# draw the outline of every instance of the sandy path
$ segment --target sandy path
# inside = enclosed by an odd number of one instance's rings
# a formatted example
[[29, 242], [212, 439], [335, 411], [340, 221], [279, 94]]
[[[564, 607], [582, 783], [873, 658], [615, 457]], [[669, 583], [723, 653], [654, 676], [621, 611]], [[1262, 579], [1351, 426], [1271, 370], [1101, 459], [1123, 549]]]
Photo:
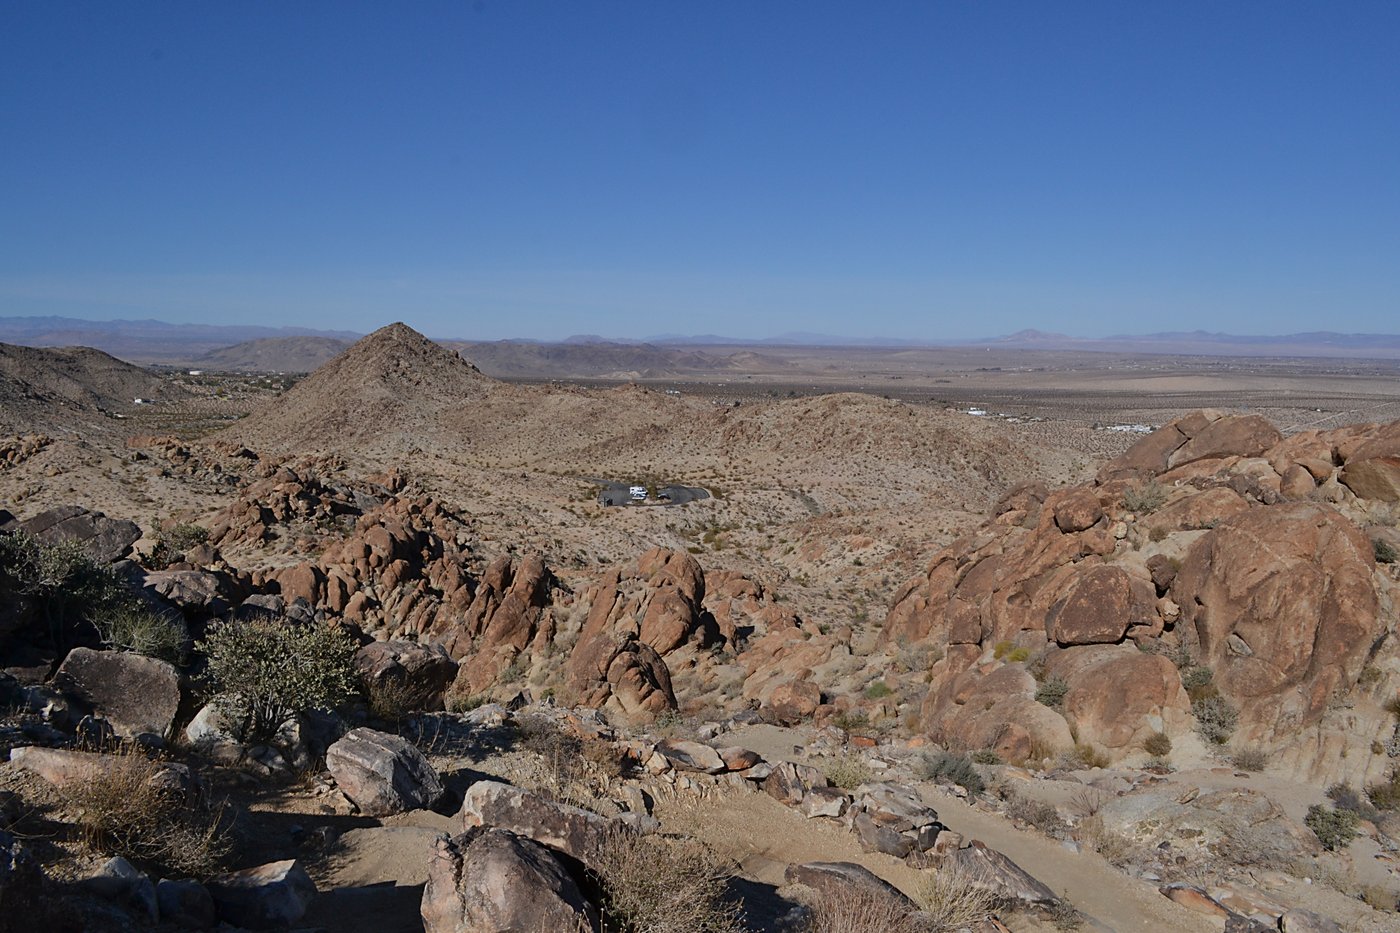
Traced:
[[[941, 822], [968, 839], [979, 839], [1012, 858], [1017, 864], [1062, 895], [1089, 918], [1085, 928], [1128, 933], [1140, 931], [1181, 931], [1185, 933], [1219, 933], [1220, 923], [1178, 906], [1161, 895], [1152, 884], [1126, 877], [1096, 855], [1072, 852], [1053, 840], [1017, 830], [1001, 816], [978, 811], [950, 795], [922, 785], [924, 800], [938, 812]], [[767, 799], [782, 815], [760, 816], [768, 808], [763, 795], [754, 795], [755, 803], [739, 803], [744, 813], [732, 827], [734, 844], [745, 842], [745, 834], [771, 836], [762, 853], [769, 858], [797, 862], [818, 859], [839, 859], [859, 862], [906, 891], [916, 882], [917, 873], [893, 858], [861, 853], [853, 835], [833, 823], [808, 819]], [[751, 748], [770, 760], [802, 761], [795, 749], [806, 741], [799, 731], [759, 725], [726, 736], [726, 742]], [[701, 835], [708, 830], [697, 824], [693, 831]]]

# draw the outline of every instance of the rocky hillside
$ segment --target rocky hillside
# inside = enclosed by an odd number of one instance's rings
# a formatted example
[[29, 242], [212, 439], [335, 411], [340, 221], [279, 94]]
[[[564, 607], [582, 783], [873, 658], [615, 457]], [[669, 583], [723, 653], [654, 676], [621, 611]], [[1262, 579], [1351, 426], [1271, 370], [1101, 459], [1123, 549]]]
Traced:
[[361, 339], [282, 396], [225, 432], [226, 437], [262, 448], [288, 448], [304, 450], [349, 449], [368, 443], [416, 443], [416, 438], [437, 428], [445, 410], [466, 405], [489, 392], [494, 383], [470, 364], [401, 323], [386, 326]]
[[49, 349], [0, 344], [0, 431], [47, 431], [51, 433], [65, 433], [77, 426], [75, 422], [89, 423], [131, 411], [137, 398], [167, 401], [179, 393], [144, 369], [121, 361], [101, 351], [83, 347]]
[[1035, 484], [1011, 491], [984, 525], [938, 554], [898, 593], [881, 634], [888, 645], [923, 645], [933, 658], [921, 725], [935, 738], [1021, 760], [1073, 744], [1116, 760], [1156, 746], [1259, 748], [1313, 782], [1382, 777], [1400, 753], [1400, 726], [1383, 706], [1400, 692], [1400, 657], [1396, 628], [1400, 423], [1306, 432], [1285, 439], [1262, 418], [1205, 411], [1171, 422], [1101, 468], [1094, 483], [1052, 491]]

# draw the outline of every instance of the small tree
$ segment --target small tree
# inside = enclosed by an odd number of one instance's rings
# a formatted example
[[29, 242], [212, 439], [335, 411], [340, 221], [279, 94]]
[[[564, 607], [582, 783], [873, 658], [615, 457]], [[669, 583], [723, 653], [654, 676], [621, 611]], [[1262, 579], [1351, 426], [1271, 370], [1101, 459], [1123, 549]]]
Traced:
[[315, 625], [296, 625], [283, 620], [261, 620], [242, 622], [226, 622], [211, 630], [207, 638], [195, 646], [208, 657], [208, 673], [218, 701], [240, 741], [268, 741], [291, 716], [310, 709], [332, 709], [355, 695], [356, 675], [353, 660], [358, 647], [354, 640], [337, 628]]

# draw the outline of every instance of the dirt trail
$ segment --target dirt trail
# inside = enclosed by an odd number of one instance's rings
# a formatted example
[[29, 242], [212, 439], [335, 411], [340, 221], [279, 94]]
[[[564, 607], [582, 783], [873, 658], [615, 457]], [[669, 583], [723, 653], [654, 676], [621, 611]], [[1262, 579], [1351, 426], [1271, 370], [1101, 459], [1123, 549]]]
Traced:
[[[1219, 923], [1179, 906], [1163, 897], [1151, 883], [1130, 879], [1093, 854], [1071, 852], [1058, 842], [1017, 830], [1001, 816], [978, 811], [953, 796], [923, 786], [924, 800], [937, 811], [941, 822], [968, 839], [979, 839], [1012, 858], [1017, 864], [1071, 902], [1087, 916], [1086, 929], [1131, 933], [1139, 931], [1180, 931], [1184, 933], [1218, 933]], [[796, 862], [821, 858], [857, 861], [908, 892], [918, 874], [896, 859], [860, 853], [854, 835], [839, 827], [803, 818], [800, 814], [768, 800], [787, 817], [784, 825], [775, 817], [760, 817], [767, 808], [758, 797], [752, 805], [741, 800], [736, 806], [747, 812], [730, 829], [745, 828], [753, 838], [768, 834], [769, 840], [762, 853], [769, 858]], [[737, 732], [725, 740], [755, 750], [769, 760], [803, 761], [794, 750], [807, 740], [799, 731], [760, 725]], [[691, 831], [705, 833], [704, 822], [717, 818], [707, 814]], [[773, 826], [772, 831], [762, 834], [753, 830], [754, 825]], [[744, 840], [744, 832], [734, 831], [733, 840]]]

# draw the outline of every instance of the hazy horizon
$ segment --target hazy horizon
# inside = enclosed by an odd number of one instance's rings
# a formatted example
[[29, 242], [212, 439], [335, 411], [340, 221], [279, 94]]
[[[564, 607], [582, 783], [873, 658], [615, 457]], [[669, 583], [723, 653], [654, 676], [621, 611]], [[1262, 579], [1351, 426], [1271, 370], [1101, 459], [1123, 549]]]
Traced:
[[923, 341], [980, 339], [1030, 329], [1087, 337], [1198, 330], [1246, 335], [1388, 332], [1400, 316], [1400, 114], [1392, 100], [1400, 79], [1400, 7], [1386, 3], [1139, 7], [1105, 3], [849, 4], [427, 3], [401, 9], [366, 3], [307, 3], [290, 7], [126, 6], [63, 2], [9, 6], [0, 16], [0, 192], [0, 314], [368, 330], [399, 319], [426, 333], [490, 339], [714, 333], [752, 341], [791, 332]]

